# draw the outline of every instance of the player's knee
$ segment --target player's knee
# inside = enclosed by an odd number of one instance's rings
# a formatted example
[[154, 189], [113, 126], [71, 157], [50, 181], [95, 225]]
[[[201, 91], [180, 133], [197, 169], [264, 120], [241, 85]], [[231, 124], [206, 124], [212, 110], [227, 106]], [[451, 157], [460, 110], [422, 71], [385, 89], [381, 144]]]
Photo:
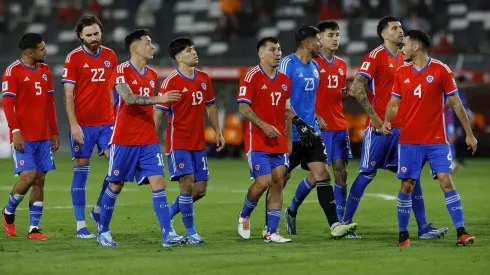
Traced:
[[406, 194], [411, 194], [413, 191], [416, 181], [413, 179], [403, 179], [401, 183], [401, 191]]
[[75, 158], [73, 161], [73, 165], [76, 166], [83, 166], [90, 165], [90, 159], [86, 158]]
[[109, 186], [112, 190], [113, 191], [117, 193], [121, 191], [124, 186], [124, 182], [115, 182], [117, 183], [111, 182], [109, 185]]
[[447, 173], [440, 173], [437, 175], [439, 183], [441, 187], [441, 188], [444, 192], [448, 192], [454, 190], [455, 188], [453, 183], [451, 174]]
[[316, 171], [311, 171], [312, 179], [308, 178], [309, 182], [313, 182], [314, 183], [319, 181], [328, 180], [326, 181], [331, 180], [330, 174], [327, 168], [325, 167], [321, 168], [323, 169], [319, 169]]
[[34, 170], [30, 170], [28, 171], [24, 171], [20, 173], [20, 181], [25, 182], [23, 183], [30, 185], [28, 186], [32, 186], [35, 182], [36, 178], [36, 171]]
[[194, 183], [193, 190], [193, 197], [194, 201], [196, 201], [202, 198], [206, 195], [207, 187], [207, 182], [203, 181], [205, 182], [200, 182]]

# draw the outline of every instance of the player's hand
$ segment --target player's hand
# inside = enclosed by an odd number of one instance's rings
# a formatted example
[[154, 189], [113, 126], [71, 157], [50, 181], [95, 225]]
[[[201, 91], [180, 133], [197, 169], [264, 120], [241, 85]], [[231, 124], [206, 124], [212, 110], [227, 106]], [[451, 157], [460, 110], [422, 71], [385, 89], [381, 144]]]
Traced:
[[376, 114], [375, 115], [371, 117], [371, 123], [378, 133], [381, 132], [382, 126], [383, 126], [383, 122], [380, 117]]
[[52, 135], [51, 139], [52, 143], [51, 148], [52, 152], [56, 152], [59, 148], [59, 135]]
[[261, 127], [262, 131], [266, 134], [267, 137], [272, 138], [276, 138], [282, 135], [280, 133], [274, 126], [272, 126], [264, 122]]
[[83, 144], [84, 142], [84, 136], [83, 132], [81, 128], [78, 124], [74, 125], [71, 125], [70, 127], [71, 135], [74, 141], [75, 141], [80, 144]]
[[387, 121], [386, 120], [383, 124], [381, 129], [382, 133], [388, 136], [392, 135], [391, 128], [391, 123]]
[[217, 147], [216, 151], [219, 152], [224, 149], [225, 145], [225, 141], [223, 136], [221, 132], [220, 132], [216, 134], [216, 143]]
[[306, 123], [300, 118], [297, 116], [295, 116], [292, 121], [293, 123], [296, 127], [302, 146], [308, 147], [312, 147], [315, 140], [320, 138], [318, 134], [314, 128]]
[[181, 95], [180, 91], [176, 90], [172, 90], [162, 95], [157, 97], [157, 104], [162, 104], [174, 102], [178, 101], [180, 99]]
[[18, 151], [24, 151], [24, 141], [22, 136], [20, 132], [21, 131], [16, 131], [18, 132], [13, 133], [13, 139], [14, 149]]
[[320, 130], [325, 131], [329, 130], [328, 129], [328, 127], [325, 121], [322, 117], [318, 116], [317, 115], [316, 120], [319, 126]]
[[467, 149], [472, 151], [472, 155], [474, 155], [477, 150], [477, 144], [478, 142], [474, 135], [471, 135], [466, 137], [466, 143], [468, 147]]

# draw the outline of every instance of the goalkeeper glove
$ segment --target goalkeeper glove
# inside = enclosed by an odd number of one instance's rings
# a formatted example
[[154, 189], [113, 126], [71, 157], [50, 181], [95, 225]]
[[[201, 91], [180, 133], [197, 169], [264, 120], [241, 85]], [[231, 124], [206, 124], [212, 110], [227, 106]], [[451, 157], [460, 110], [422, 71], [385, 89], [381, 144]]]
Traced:
[[297, 131], [299, 135], [302, 146], [308, 147], [312, 147], [314, 143], [314, 141], [318, 139], [319, 137], [315, 129], [311, 126], [306, 123], [300, 118], [296, 115], [292, 120], [293, 123], [296, 127]]

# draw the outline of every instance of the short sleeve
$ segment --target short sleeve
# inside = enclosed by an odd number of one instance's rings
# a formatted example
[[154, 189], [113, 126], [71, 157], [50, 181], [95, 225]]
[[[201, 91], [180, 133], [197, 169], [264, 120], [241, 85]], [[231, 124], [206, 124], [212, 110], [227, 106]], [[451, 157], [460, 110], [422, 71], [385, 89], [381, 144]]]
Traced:
[[53, 81], [52, 72], [49, 66], [47, 68], [48, 85], [48, 94], [54, 94], [54, 85]]
[[237, 99], [237, 103], [246, 103], [250, 105], [251, 105], [255, 96], [255, 87], [253, 84], [253, 77], [256, 72], [257, 74], [257, 71], [253, 69], [243, 76], [242, 77], [240, 81], [238, 94]]
[[214, 104], [215, 102], [215, 96], [213, 87], [211, 81], [210, 77], [207, 74], [206, 76], [206, 96], [206, 104]]
[[373, 51], [365, 56], [357, 73], [357, 75], [361, 75], [364, 76], [370, 80], [372, 79], [376, 71], [377, 64], [376, 61], [377, 52]]
[[342, 92], [346, 92], [347, 90], [347, 67], [345, 63], [343, 63], [342, 70], [343, 70], [343, 74], [341, 74], [341, 79], [340, 83], [342, 88]]
[[292, 79], [294, 71], [294, 66], [290, 56], [287, 56], [281, 60], [279, 67], [279, 71], [283, 73], [289, 77], [291, 79]]
[[12, 71], [12, 67], [9, 67], [4, 73], [2, 77], [2, 95], [3, 97], [7, 96], [16, 97], [18, 90], [18, 83], [17, 78]]
[[75, 58], [73, 54], [69, 54], [66, 59], [65, 62], [63, 70], [62, 78], [61, 82], [64, 83], [69, 83], [75, 85], [76, 85], [76, 81], [78, 73], [78, 67], [77, 67]]
[[[173, 76], [171, 73], [169, 77], [168, 77], [163, 81], [162, 82], [160, 86], [160, 91], [158, 95], [161, 96], [170, 91], [173, 90], [172, 87], [172, 81], [171, 81]], [[171, 104], [172, 103], [166, 103], [164, 104], [157, 104], [155, 105], [157, 109], [163, 110], [166, 111], [170, 110]]]
[[446, 66], [445, 67], [445, 64], [443, 68], [441, 68], [443, 76], [442, 81], [442, 87], [444, 92], [447, 96], [451, 96], [457, 94], [458, 92], [458, 88], [453, 74], [450, 69]]
[[400, 89], [401, 88], [399, 83], [400, 83], [401, 74], [400, 70], [397, 70], [395, 74], [394, 80], [394, 84], [392, 90], [392, 96], [401, 99], [402, 97], [402, 93]]
[[121, 84], [126, 83], [125, 75], [124, 70], [125, 66], [122, 64], [121, 64], [117, 66], [111, 77], [110, 83], [110, 87], [114, 89], [117, 84]]

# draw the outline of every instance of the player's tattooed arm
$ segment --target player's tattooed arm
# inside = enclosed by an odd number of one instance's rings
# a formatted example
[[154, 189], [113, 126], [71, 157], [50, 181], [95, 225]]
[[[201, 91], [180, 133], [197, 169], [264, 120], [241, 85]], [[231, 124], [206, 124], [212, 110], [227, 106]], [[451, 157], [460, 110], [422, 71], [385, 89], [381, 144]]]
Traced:
[[157, 104], [157, 97], [155, 96], [141, 96], [134, 94], [133, 93], [130, 87], [127, 83], [120, 83], [115, 86], [116, 90], [118, 93], [120, 95], [127, 105], [152, 105]]
[[157, 135], [159, 135], [163, 121], [163, 119], [165, 115], [167, 112], [164, 110], [155, 108], [153, 114], [154, 114], [155, 128]]
[[367, 82], [368, 84], [369, 79], [364, 76], [360, 75], [356, 75], [352, 84], [350, 88], [350, 91], [355, 97], [366, 113], [370, 116], [376, 115], [376, 114], [368, 98], [366, 88], [365, 89]]
[[262, 127], [263, 123], [264, 123], [255, 113], [247, 103], [239, 103], [238, 108], [239, 106], [239, 112], [244, 116], [250, 121], [254, 124], [258, 126], [258, 127]]

